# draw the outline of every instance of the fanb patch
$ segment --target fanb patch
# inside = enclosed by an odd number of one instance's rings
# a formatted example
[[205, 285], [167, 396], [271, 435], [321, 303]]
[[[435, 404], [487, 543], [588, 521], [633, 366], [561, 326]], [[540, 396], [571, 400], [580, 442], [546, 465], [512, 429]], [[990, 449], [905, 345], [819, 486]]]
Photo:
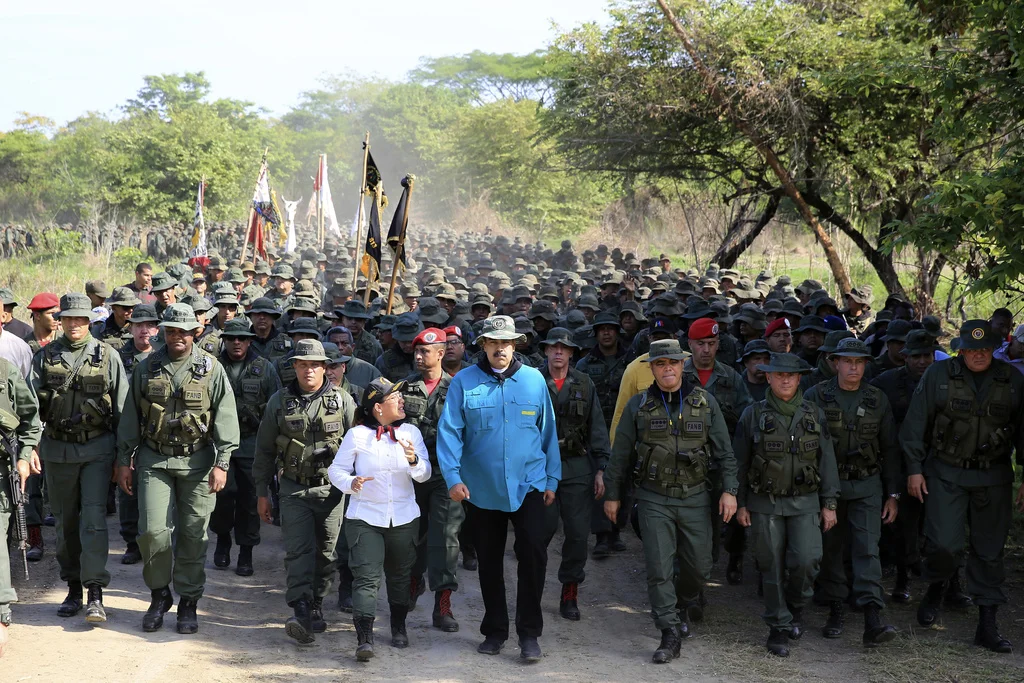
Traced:
[[973, 401], [965, 399], [959, 399], [953, 398], [950, 402], [952, 410], [956, 412], [970, 412], [973, 405]]
[[185, 390], [183, 393], [183, 397], [185, 401], [201, 401], [203, 397], [203, 392], [200, 390]]
[[334, 433], [340, 431], [341, 426], [341, 422], [329, 422], [324, 425], [324, 432], [329, 434]]
[[805, 442], [804, 447], [804, 452], [809, 452], [818, 450], [819, 445], [819, 441], [817, 439], [813, 439]]
[[286, 420], [289, 430], [293, 432], [300, 432], [304, 430], [306, 425], [304, 420], [299, 419], [297, 420]]
[[650, 423], [650, 429], [653, 431], [660, 431], [668, 429], [668, 420], [664, 418], [659, 418], [657, 419], [652, 419]]
[[765, 450], [768, 452], [782, 452], [785, 450], [785, 446], [784, 442], [776, 440], [765, 440]]
[[704, 423], [700, 421], [686, 421], [685, 424], [685, 431], [688, 433], [702, 433], [703, 429]]

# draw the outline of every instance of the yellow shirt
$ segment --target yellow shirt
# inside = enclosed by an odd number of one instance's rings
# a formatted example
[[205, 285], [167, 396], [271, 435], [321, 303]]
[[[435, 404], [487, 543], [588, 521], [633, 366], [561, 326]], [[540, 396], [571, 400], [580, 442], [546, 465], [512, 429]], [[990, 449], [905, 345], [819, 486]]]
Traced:
[[650, 387], [654, 379], [649, 363], [645, 362], [649, 357], [649, 353], [645, 353], [628, 364], [623, 373], [619, 389], [610, 430], [610, 438], [613, 446], [617, 427], [627, 403], [634, 396]]

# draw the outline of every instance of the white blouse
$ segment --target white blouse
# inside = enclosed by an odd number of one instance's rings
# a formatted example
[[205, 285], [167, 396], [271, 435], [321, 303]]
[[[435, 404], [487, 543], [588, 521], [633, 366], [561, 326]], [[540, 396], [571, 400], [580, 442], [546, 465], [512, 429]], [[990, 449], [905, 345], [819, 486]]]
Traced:
[[[371, 525], [384, 528], [406, 524], [419, 517], [420, 511], [416, 500], [413, 481], [426, 482], [432, 475], [427, 451], [420, 432], [415, 425], [403, 424], [395, 427], [396, 437], [411, 442], [419, 459], [416, 465], [410, 467], [402, 445], [385, 434], [377, 441], [375, 429], [364, 426], [355, 426], [347, 432], [333, 462], [328, 469], [328, 476], [332, 484], [343, 492], [352, 496], [345, 517], [351, 519], [359, 519]], [[358, 492], [351, 491], [355, 476], [373, 477], [373, 481], [365, 481]]]

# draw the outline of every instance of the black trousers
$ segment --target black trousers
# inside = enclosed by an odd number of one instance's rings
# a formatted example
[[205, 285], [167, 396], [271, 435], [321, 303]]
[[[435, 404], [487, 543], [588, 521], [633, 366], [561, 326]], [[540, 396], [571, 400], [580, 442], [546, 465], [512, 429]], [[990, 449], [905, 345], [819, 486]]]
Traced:
[[547, 566], [547, 547], [553, 537], [558, 518], [546, 513], [542, 492], [532, 490], [525, 498], [519, 509], [514, 512], [495, 511], [474, 506], [471, 501], [467, 507], [469, 524], [479, 563], [478, 571], [485, 612], [479, 632], [486, 637], [508, 640], [509, 634], [509, 619], [503, 563], [509, 521], [512, 525], [515, 535], [514, 550], [518, 565], [518, 586], [516, 612], [516, 632], [521, 637], [538, 637], [542, 636], [543, 622], [541, 604]]

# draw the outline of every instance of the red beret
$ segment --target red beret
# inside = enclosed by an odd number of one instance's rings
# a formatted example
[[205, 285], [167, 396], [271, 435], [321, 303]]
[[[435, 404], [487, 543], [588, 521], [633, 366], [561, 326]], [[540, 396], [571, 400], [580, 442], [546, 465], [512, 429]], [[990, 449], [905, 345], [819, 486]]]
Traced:
[[791, 327], [790, 321], [785, 317], [780, 316], [766, 328], [764, 336], [766, 338], [770, 337], [775, 332], [781, 329], [790, 329]]
[[687, 332], [687, 338], [693, 340], [699, 340], [717, 336], [719, 332], [719, 325], [713, 318], [700, 318], [693, 322], [690, 326]]
[[452, 336], [457, 337], [460, 341], [462, 338], [462, 331], [457, 325], [452, 325], [444, 328], [444, 332], [446, 336]]
[[30, 310], [46, 310], [59, 306], [59, 299], [55, 294], [46, 292], [35, 295], [27, 307]]
[[431, 327], [424, 330], [417, 335], [413, 342], [413, 346], [424, 345], [442, 344], [446, 342], [446, 333], [440, 329]]

